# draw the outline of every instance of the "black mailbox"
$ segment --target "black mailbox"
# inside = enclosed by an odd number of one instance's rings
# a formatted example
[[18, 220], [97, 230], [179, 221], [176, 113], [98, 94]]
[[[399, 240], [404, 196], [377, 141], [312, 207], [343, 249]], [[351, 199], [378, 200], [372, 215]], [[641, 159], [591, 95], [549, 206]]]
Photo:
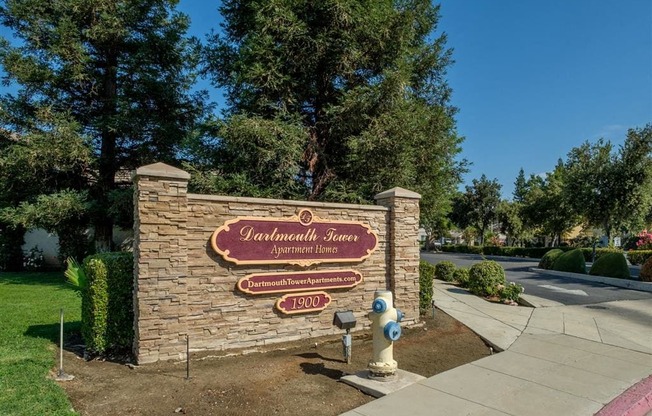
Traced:
[[334, 313], [333, 325], [337, 326], [340, 329], [348, 330], [355, 327], [356, 323], [356, 319], [352, 311], [339, 311]]

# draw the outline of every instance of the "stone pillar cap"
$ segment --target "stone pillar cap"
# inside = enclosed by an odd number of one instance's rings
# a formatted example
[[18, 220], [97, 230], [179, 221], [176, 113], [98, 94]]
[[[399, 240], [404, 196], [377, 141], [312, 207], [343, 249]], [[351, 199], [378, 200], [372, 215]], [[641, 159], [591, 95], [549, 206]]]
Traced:
[[375, 195], [374, 199], [376, 200], [389, 198], [396, 197], [412, 199], [421, 199], [421, 195], [415, 192], [399, 187], [395, 187], [391, 189], [380, 193]]
[[146, 176], [159, 177], [172, 179], [189, 180], [191, 176], [190, 174], [182, 170], [166, 164], [161, 162], [148, 165], [137, 168], [133, 177]]

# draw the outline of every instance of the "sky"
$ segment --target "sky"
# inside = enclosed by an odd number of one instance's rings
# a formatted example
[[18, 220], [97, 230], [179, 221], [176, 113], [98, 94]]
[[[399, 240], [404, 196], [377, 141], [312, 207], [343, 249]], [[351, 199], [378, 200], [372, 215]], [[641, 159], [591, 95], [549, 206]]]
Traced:
[[460, 109], [457, 118], [458, 132], [466, 138], [463, 147], [463, 157], [474, 163], [465, 179], [467, 183], [483, 174], [496, 179], [503, 185], [503, 197], [511, 198], [515, 179], [521, 166], [527, 175], [551, 171], [559, 158], [565, 158], [570, 150], [586, 141], [594, 142], [601, 137], [622, 145], [628, 128], [641, 127], [652, 122], [652, 0], [442, 0], [440, 27], [446, 34], [456, 62], [449, 70], [448, 79], [453, 91], [453, 104]]
[[[449, 68], [447, 78], [453, 90], [452, 104], [460, 110], [456, 116], [458, 133], [465, 138], [460, 157], [472, 162], [461, 188], [483, 174], [501, 183], [503, 198], [511, 198], [515, 179], [521, 167], [528, 174], [542, 175], [553, 168], [559, 158], [564, 158], [570, 150], [586, 141], [594, 142], [603, 137], [618, 145], [623, 143], [627, 129], [652, 124], [652, 0], [441, 0], [440, 19], [436, 34], [446, 33], [455, 63]], [[219, 30], [221, 19], [218, 12], [219, 2], [202, 0], [180, 0], [178, 8], [191, 17], [190, 34], [203, 39], [211, 29]], [[210, 98], [223, 105], [222, 93], [213, 89]], [[205, 79], [198, 87], [211, 88]], [[7, 31], [0, 27], [0, 35], [7, 36]]]

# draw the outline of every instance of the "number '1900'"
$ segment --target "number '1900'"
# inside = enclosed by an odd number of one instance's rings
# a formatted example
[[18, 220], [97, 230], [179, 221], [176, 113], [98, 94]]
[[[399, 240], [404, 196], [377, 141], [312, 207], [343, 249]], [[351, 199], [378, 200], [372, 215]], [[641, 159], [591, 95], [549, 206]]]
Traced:
[[304, 313], [323, 310], [331, 303], [331, 297], [325, 292], [319, 292], [313, 292], [298, 294], [289, 294], [285, 295], [278, 300], [276, 305], [279, 310], [285, 314]]

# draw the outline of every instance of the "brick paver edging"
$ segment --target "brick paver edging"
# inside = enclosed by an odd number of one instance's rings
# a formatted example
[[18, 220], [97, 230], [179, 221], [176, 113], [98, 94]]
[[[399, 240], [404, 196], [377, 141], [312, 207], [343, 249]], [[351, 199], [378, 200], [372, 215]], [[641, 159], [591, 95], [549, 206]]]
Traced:
[[643, 416], [652, 410], [652, 375], [631, 387], [600, 410], [595, 416]]

